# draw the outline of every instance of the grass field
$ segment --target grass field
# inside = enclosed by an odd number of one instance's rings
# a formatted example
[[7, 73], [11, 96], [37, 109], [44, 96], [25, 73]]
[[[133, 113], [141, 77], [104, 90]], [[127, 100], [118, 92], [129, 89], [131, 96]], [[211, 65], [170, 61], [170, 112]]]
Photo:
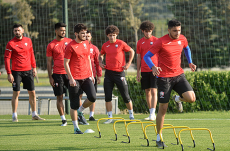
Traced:
[[[147, 143], [144, 137], [141, 129], [141, 125], [134, 124], [129, 126], [128, 130], [131, 140], [128, 144], [128, 138], [122, 135], [126, 134], [123, 123], [116, 123], [116, 130], [118, 135], [118, 139], [116, 142], [112, 124], [103, 124], [102, 120], [99, 125], [102, 137], [98, 138], [98, 134], [96, 122], [92, 122], [90, 121], [88, 126], [80, 125], [80, 128], [83, 132], [87, 129], [92, 129], [96, 132], [94, 133], [79, 135], [73, 134], [73, 127], [69, 115], [67, 115], [67, 119], [69, 125], [65, 127], [61, 127], [60, 117], [57, 115], [44, 115], [40, 117], [46, 118], [46, 121], [32, 121], [31, 116], [25, 115], [18, 115], [19, 123], [11, 123], [11, 115], [0, 115], [0, 150], [60, 150], [123, 150], [162, 150], [155, 146], [155, 141], [151, 141], [156, 138], [156, 136], [153, 127], [147, 128], [147, 134], [150, 141], [150, 146], [146, 147]], [[226, 151], [230, 149], [229, 141], [230, 141], [229, 123], [230, 119], [230, 112], [218, 112], [200, 112], [194, 113], [172, 114], [167, 114], [166, 116], [165, 123], [174, 125], [175, 126], [188, 126], [192, 128], [207, 128], [211, 130], [217, 151]], [[194, 151], [207, 150], [207, 148], [212, 148], [212, 143], [208, 131], [192, 131], [196, 142], [196, 147], [187, 147], [193, 145], [189, 132], [187, 131], [181, 135], [185, 151]], [[181, 145], [173, 145], [170, 143], [176, 143], [176, 140], [172, 130], [168, 129], [163, 131], [163, 137], [165, 142], [168, 147], [164, 150], [172, 151], [181, 150]], [[137, 119], [143, 119], [148, 115], [139, 114], [134, 116]], [[105, 115], [94, 115], [98, 119], [108, 117]], [[113, 117], [122, 117], [128, 120], [128, 115], [117, 115]], [[88, 115], [84, 116], [88, 119]], [[180, 131], [177, 128], [177, 133]]]

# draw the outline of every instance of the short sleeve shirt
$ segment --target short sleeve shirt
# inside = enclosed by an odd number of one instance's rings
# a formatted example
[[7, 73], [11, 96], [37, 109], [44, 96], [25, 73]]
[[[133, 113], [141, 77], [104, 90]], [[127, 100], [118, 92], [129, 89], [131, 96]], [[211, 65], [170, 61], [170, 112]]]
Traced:
[[181, 55], [183, 48], [187, 47], [188, 46], [188, 42], [185, 36], [181, 35], [180, 35], [178, 39], [172, 39], [168, 36], [170, 35], [165, 35], [157, 40], [150, 49], [150, 53], [151, 52], [154, 54], [158, 53], [158, 68], [159, 66], [162, 70], [158, 76], [161, 77], [174, 77], [184, 73], [183, 69], [181, 67]]
[[[139, 54], [140, 54], [141, 58], [141, 72], [150, 72], [152, 71], [145, 62], [143, 58], [145, 54], [149, 51], [149, 49], [158, 38], [157, 38], [153, 36], [151, 37], [148, 39], [147, 39], [144, 37], [139, 40], [137, 44], [137, 48], [136, 53]], [[158, 63], [158, 54], [154, 54], [154, 55], [151, 59], [155, 66], [156, 65], [157, 67]]]
[[110, 41], [108, 41], [102, 45], [101, 54], [106, 54], [106, 67], [104, 67], [108, 70], [110, 70], [118, 72], [122, 72], [124, 70], [123, 67], [126, 63], [125, 56], [125, 52], [128, 52], [131, 48], [131, 47], [127, 45], [124, 41], [117, 39], [115, 43], [110, 43]]
[[53, 67], [53, 73], [58, 74], [66, 74], [66, 72], [64, 68], [64, 59], [65, 49], [68, 44], [73, 40], [69, 38], [64, 38], [63, 40], [59, 41], [55, 39], [51, 42], [48, 44], [46, 54], [47, 57], [53, 57], [54, 64]]
[[78, 43], [74, 40], [67, 45], [65, 54], [64, 58], [69, 59], [70, 59], [69, 65], [70, 69], [70, 71], [74, 79], [79, 80], [85, 79], [90, 77], [92, 74], [89, 62], [90, 50], [89, 42], [87, 41], [83, 41], [80, 43]]

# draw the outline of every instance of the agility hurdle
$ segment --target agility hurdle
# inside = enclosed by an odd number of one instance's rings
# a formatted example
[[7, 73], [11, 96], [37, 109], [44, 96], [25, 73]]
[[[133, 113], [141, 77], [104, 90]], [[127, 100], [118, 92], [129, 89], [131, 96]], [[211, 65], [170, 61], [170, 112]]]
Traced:
[[[177, 140], [177, 146], [179, 143], [178, 138], [176, 132], [175, 133], [175, 128], [186, 128], [190, 130], [190, 134], [194, 144], [195, 145], [194, 137], [193, 136], [192, 132], [188, 126], [174, 126], [172, 127], [164, 127], [160, 130], [159, 134], [162, 134], [162, 130], [165, 129], [169, 129], [173, 128], [174, 130], [174, 134]], [[163, 150], [164, 148], [164, 142], [162, 136], [160, 135], [161, 142], [163, 143]]]
[[124, 118], [118, 117], [115, 117], [111, 118], [102, 118], [97, 121], [97, 126], [99, 134], [99, 138], [101, 138], [101, 134], [99, 126], [99, 122], [102, 120], [115, 119], [119, 119], [124, 120]]
[[[145, 138], [147, 141], [147, 146], [149, 146], [149, 141], [147, 136], [146, 129], [147, 127], [154, 126], [155, 132], [157, 136], [156, 124], [152, 124], [150, 125], [146, 125], [144, 129], [144, 134]], [[173, 127], [174, 126], [170, 124], [163, 124], [163, 126], [169, 126]], [[173, 128], [174, 134], [176, 134], [175, 129]], [[174, 136], [177, 137], [176, 135]]]
[[144, 133], [144, 129], [143, 124], [145, 123], [149, 123], [153, 124], [155, 123], [149, 121], [147, 122], [132, 122], [127, 124], [126, 126], [126, 130], [127, 136], [129, 140], [129, 144], [131, 140], [130, 141], [130, 137], [128, 131], [128, 126], [131, 124], [141, 124], [143, 133]]
[[[189, 130], [191, 134], [191, 130], [205, 130], [209, 131], [210, 136], [213, 146], [213, 150], [214, 151], [215, 151], [215, 146], [211, 131], [209, 129], [205, 128], [190, 128], [188, 129], [183, 129], [179, 131], [178, 135], [179, 139], [182, 149], [182, 151], [184, 151], [184, 149], [180, 135], [182, 131], [188, 131]], [[194, 141], [194, 148], [195, 146], [195, 139]], [[208, 148], [206, 149], [212, 150], [212, 149]]]
[[118, 120], [114, 122], [113, 127], [116, 139], [115, 137], [116, 142], [117, 140], [117, 135], [115, 127], [115, 124], [119, 122], [124, 122], [125, 126], [126, 129], [126, 122], [142, 122], [139, 120]]

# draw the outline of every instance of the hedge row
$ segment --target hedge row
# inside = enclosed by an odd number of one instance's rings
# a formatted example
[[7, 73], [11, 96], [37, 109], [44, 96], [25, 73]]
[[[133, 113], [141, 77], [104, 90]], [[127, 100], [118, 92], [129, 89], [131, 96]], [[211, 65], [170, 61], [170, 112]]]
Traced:
[[[186, 78], [190, 84], [193, 88], [196, 95], [196, 103], [187, 103], [183, 102], [184, 112], [205, 111], [222, 110], [230, 110], [230, 89], [229, 85], [230, 81], [230, 72], [224, 71], [220, 72], [212, 71], [201, 71], [197, 72], [185, 72]], [[146, 101], [145, 94], [144, 90], [141, 89], [141, 84], [136, 81], [136, 76], [125, 76], [129, 87], [129, 93], [133, 103], [134, 113], [148, 113], [149, 111]], [[120, 94], [115, 87], [113, 94], [119, 97], [119, 101], [118, 105], [120, 110], [127, 109]], [[170, 99], [168, 108], [168, 112], [177, 112], [174, 102]], [[170, 98], [176, 94], [178, 94], [173, 90]], [[158, 105], [157, 108], [158, 110]]]

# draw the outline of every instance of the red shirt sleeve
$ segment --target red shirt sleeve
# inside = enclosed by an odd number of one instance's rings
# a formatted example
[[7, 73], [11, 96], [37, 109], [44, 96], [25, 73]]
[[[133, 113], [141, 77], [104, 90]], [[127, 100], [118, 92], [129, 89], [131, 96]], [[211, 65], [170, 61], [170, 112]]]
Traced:
[[159, 39], [155, 42], [154, 43], [152, 46], [153, 47], [150, 47], [149, 51], [154, 54], [154, 55], [158, 53], [162, 47], [162, 41]]
[[182, 48], [186, 48], [188, 46], [188, 42], [186, 37], [184, 37], [184, 47]]
[[52, 55], [52, 53], [51, 44], [48, 44], [46, 54], [47, 57], [51, 57]]
[[100, 66], [99, 65], [99, 50], [95, 45], [94, 50], [95, 50], [95, 54], [94, 58], [95, 56], [94, 61], [96, 67], [97, 75], [97, 77], [101, 77], [102, 75], [102, 70]]
[[7, 74], [11, 74], [10, 61], [12, 53], [12, 49], [9, 42], [8, 44], [7, 42], [7, 45], [5, 51], [4, 58], [5, 68], [7, 72]]
[[71, 45], [67, 45], [64, 58], [69, 59], [71, 58], [72, 54], [72, 50]]
[[139, 54], [141, 54], [140, 45], [140, 39], [137, 43], [136, 53]]
[[123, 49], [126, 53], [127, 52], [132, 48], [126, 44], [128, 43], [123, 42]]

